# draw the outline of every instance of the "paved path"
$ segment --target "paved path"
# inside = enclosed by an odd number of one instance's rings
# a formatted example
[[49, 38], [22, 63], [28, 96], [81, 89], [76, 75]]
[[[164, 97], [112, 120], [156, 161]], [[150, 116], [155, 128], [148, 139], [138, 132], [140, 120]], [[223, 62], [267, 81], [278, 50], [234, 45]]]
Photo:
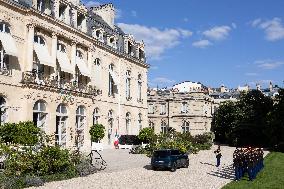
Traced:
[[101, 172], [85, 177], [71, 179], [71, 180], [47, 183], [41, 188], [64, 189], [81, 189], [93, 188], [114, 189], [119, 188], [128, 189], [137, 188], [148, 189], [153, 188], [158, 189], [171, 188], [175, 189], [179, 188], [206, 189], [218, 189], [234, 179], [234, 175], [232, 165], [232, 154], [235, 148], [224, 146], [221, 147], [222, 152], [221, 167], [215, 167], [215, 156], [213, 152], [216, 148], [216, 145], [210, 150], [202, 151], [195, 155], [190, 155], [190, 159], [189, 168], [182, 168], [173, 173], [168, 171], [154, 171], [149, 169], [150, 159], [142, 155], [138, 155], [128, 154], [128, 150], [106, 150], [101, 153], [108, 164], [108, 168]]

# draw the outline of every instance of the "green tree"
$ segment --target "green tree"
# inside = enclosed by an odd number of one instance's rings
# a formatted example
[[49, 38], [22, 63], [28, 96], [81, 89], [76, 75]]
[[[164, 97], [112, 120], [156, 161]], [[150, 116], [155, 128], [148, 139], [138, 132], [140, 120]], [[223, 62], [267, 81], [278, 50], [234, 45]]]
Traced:
[[89, 132], [91, 136], [91, 141], [94, 142], [98, 142], [102, 139], [104, 138], [105, 134], [105, 127], [101, 124], [96, 124], [91, 127]]
[[279, 94], [280, 95], [276, 96], [276, 102], [274, 105], [273, 111], [268, 116], [269, 126], [269, 130], [268, 128], [267, 133], [271, 136], [269, 141], [270, 145], [283, 152], [284, 152], [284, 89], [280, 89], [279, 92]]
[[144, 141], [142, 142], [148, 143], [153, 140], [153, 139], [155, 135], [154, 130], [152, 128], [148, 127], [144, 128], [140, 131], [138, 136], [139, 140]]

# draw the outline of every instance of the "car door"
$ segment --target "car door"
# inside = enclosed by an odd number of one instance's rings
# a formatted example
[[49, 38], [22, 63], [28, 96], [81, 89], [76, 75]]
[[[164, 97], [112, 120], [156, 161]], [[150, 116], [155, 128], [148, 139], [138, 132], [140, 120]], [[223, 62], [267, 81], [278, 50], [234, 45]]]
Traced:
[[172, 158], [173, 156], [175, 163], [176, 161], [177, 167], [181, 167], [181, 160], [179, 150], [172, 150]]

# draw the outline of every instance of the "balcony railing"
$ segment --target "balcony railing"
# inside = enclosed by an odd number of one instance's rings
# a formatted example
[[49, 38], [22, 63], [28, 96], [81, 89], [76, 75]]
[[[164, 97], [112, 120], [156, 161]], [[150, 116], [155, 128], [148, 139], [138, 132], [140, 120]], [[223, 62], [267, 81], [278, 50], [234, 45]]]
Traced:
[[58, 90], [58, 92], [66, 91], [73, 92], [71, 93], [75, 95], [92, 96], [96, 96], [100, 94], [101, 94], [101, 90], [96, 89], [95, 87], [91, 85], [64, 80], [58, 80], [57, 77], [43, 76], [42, 74], [33, 72], [23, 72], [22, 81], [23, 84], [29, 86], [36, 86], [37, 88], [41, 87], [49, 89]]

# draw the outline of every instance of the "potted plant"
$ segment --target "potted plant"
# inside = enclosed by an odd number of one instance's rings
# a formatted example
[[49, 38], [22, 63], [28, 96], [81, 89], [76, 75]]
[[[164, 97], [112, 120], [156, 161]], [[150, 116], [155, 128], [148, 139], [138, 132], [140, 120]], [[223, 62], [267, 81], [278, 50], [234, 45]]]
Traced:
[[90, 133], [92, 144], [92, 150], [99, 150], [97, 151], [103, 150], [103, 146], [101, 142], [99, 141], [104, 138], [105, 134], [105, 127], [101, 124], [96, 124], [92, 126], [91, 127], [89, 133]]

